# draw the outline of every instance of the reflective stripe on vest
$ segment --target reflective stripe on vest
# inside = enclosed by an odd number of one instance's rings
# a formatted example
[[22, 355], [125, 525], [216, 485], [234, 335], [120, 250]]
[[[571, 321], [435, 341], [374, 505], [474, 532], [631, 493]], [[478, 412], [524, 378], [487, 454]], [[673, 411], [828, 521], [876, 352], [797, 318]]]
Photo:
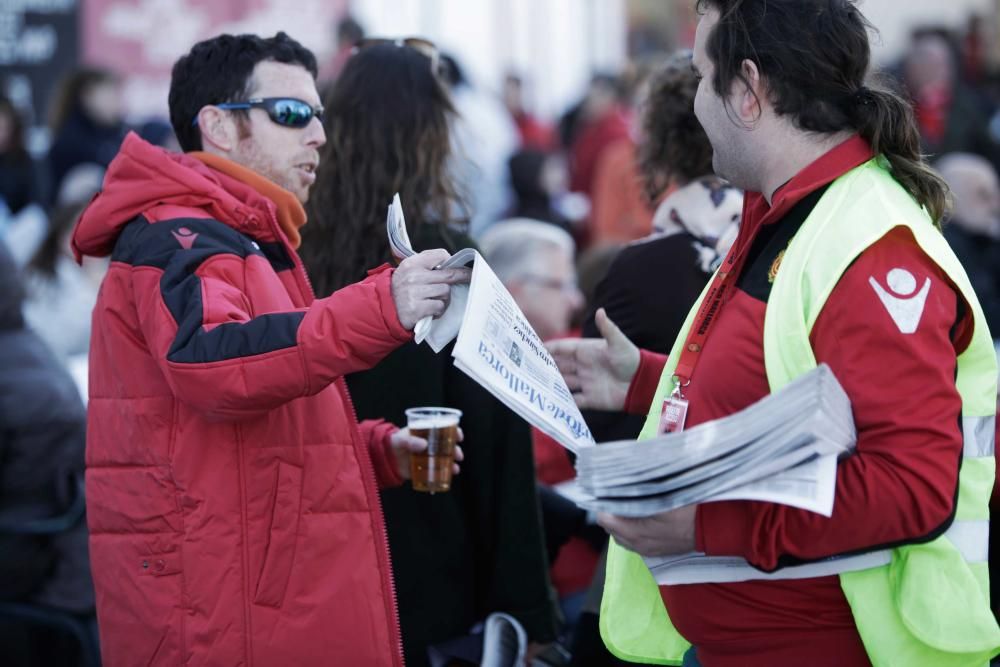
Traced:
[[966, 416], [962, 418], [964, 445], [963, 454], [965, 458], [982, 458], [994, 456], [995, 448], [996, 418], [994, 414], [986, 417], [972, 417]]

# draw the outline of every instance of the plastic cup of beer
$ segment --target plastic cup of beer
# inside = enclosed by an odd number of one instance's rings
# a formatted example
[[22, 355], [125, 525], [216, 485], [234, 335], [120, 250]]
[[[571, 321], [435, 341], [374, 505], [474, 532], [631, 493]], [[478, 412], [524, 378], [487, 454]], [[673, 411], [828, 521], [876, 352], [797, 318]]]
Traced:
[[411, 435], [427, 440], [428, 446], [424, 452], [411, 453], [410, 460], [411, 483], [414, 490], [432, 493], [449, 491], [451, 485], [455, 450], [458, 437], [459, 422], [462, 414], [460, 410], [441, 407], [420, 407], [406, 410], [409, 431]]

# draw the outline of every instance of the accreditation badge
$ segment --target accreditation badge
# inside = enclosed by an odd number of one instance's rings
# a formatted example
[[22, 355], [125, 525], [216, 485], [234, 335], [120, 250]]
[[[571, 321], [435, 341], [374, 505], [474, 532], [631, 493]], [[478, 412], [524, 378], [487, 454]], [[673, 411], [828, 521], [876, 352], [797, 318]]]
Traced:
[[676, 384], [674, 391], [664, 400], [661, 409], [658, 431], [658, 435], [683, 431], [689, 406], [689, 401], [682, 395], [680, 385]]

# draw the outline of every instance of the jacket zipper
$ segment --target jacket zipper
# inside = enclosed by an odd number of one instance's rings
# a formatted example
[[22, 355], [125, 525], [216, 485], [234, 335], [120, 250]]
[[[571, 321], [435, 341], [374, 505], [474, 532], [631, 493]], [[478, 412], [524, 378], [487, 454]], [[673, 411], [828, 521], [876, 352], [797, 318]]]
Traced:
[[[384, 587], [388, 588], [390, 595], [390, 607], [387, 612], [391, 632], [397, 652], [398, 665], [402, 667], [404, 663], [401, 630], [398, 614], [398, 605], [395, 585], [391, 570], [388, 535], [374, 467], [368, 451], [357, 451], [362, 448], [359, 444], [356, 448], [356, 455], [365, 461], [364, 469], [366, 480], [365, 489], [370, 501], [377, 510], [375, 521], [380, 529], [376, 534], [381, 533], [378, 556], [381, 565], [380, 570]], [[357, 413], [344, 378], [339, 376], [336, 381], [337, 388], [350, 408], [355, 434], [359, 433]]]
[[[343, 376], [336, 378], [335, 384], [341, 396], [348, 405], [353, 427], [355, 453], [363, 470], [363, 485], [370, 504], [377, 510], [377, 515], [373, 518], [379, 529], [374, 531], [378, 551], [377, 555], [383, 588], [389, 591], [389, 606], [386, 611], [391, 637], [396, 648], [396, 664], [400, 667], [404, 666], [403, 647], [395, 584], [391, 571], [388, 534], [386, 525], [374, 467], [368, 451], [361, 451], [363, 443], [359, 443], [359, 424], [356, 409]], [[270, 221], [277, 238], [281, 239], [295, 266], [296, 275], [304, 286], [310, 305], [317, 299], [310, 279], [298, 254], [288, 241], [281, 229], [273, 209], [270, 213]]]
[[252, 623], [249, 566], [249, 532], [247, 516], [246, 464], [245, 466], [243, 434], [240, 425], [234, 426], [238, 444], [237, 451], [241, 516], [241, 552], [243, 579], [241, 583], [244, 597], [244, 605], [243, 603], [245, 630], [244, 643], [246, 654], [247, 667], [252, 667], [254, 662], [252, 639]]

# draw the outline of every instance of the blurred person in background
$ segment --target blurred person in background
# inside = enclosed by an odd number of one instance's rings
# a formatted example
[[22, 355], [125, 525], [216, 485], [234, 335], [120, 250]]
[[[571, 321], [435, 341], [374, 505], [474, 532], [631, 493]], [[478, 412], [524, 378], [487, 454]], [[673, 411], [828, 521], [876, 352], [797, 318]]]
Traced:
[[[410, 342], [387, 356], [376, 368], [346, 376], [358, 417], [403, 420], [406, 408], [434, 405], [461, 409], [466, 451], [462, 474], [447, 493], [416, 492], [408, 485], [381, 492], [392, 557], [406, 663], [412, 667], [428, 664], [428, 651], [465, 658], [478, 664], [481, 642], [469, 648], [462, 639], [492, 611], [508, 612], [522, 623], [532, 643], [531, 655], [540, 654], [556, 636], [556, 614], [549, 592], [528, 425], [455, 367], [448, 348], [436, 355], [430, 347]], [[316, 187], [308, 207], [310, 224], [303, 232], [303, 259], [320, 298], [360, 278], [391, 257], [386, 232], [386, 210], [395, 192], [400, 194], [410, 239], [416, 249], [443, 247], [452, 251], [473, 245], [462, 224], [453, 224], [451, 217], [458, 198], [449, 162], [452, 156], [451, 128], [455, 110], [448, 92], [434, 72], [437, 51], [428, 43], [410, 47], [403, 42], [374, 40], [351, 57], [326, 100], [327, 143], [321, 155]]]
[[[506, 287], [534, 330], [543, 341], [571, 334], [570, 329], [574, 313], [583, 306], [582, 295], [577, 287], [574, 263], [575, 245], [568, 232], [544, 222], [527, 219], [513, 219], [499, 222], [488, 230], [481, 239], [483, 257]], [[567, 451], [555, 441], [536, 429], [532, 429], [536, 475], [540, 483], [543, 515], [552, 581], [558, 593], [567, 625], [566, 631], [571, 634], [597, 562], [598, 551], [587, 534], [587, 513], [551, 489], [555, 485], [574, 478], [575, 473]]]
[[317, 80], [321, 91], [334, 82], [339, 75], [356, 45], [364, 39], [365, 33], [363, 26], [352, 16], [347, 15], [338, 20], [332, 32], [334, 50], [331, 56], [320, 66]]
[[[0, 242], [0, 601], [31, 604], [40, 610], [50, 609], [74, 615], [83, 623], [93, 627], [94, 595], [88, 556], [86, 520], [83, 507], [84, 452], [86, 429], [85, 411], [73, 381], [41, 339], [27, 327], [21, 313], [23, 291], [18, 270], [4, 243]], [[78, 664], [80, 647], [70, 637], [37, 623], [17, 620], [0, 614], [0, 644], [5, 664], [17, 667]], [[30, 526], [39, 528], [32, 534], [23, 532]], [[52, 524], [43, 530], [42, 523]]]
[[53, 138], [48, 158], [51, 178], [51, 191], [57, 200], [64, 176], [76, 165], [91, 163], [106, 168], [117, 153], [127, 131], [124, 116], [121, 79], [118, 74], [106, 69], [96, 68], [83, 68], [72, 72], [62, 81], [55, 95], [50, 116], [50, 124]]
[[573, 225], [559, 208], [560, 199], [566, 194], [568, 183], [568, 174], [564, 159], [557, 154], [530, 148], [523, 148], [513, 155], [508, 162], [511, 183], [514, 194], [514, 206], [509, 210], [508, 218], [525, 218], [547, 222], [568, 231], [572, 231]]
[[24, 208], [32, 203], [41, 204], [42, 198], [34, 163], [27, 150], [24, 123], [19, 111], [7, 97], [0, 96], [0, 204], [4, 205], [10, 214], [16, 215]]
[[418, 320], [444, 311], [452, 283], [468, 281], [468, 271], [430, 269], [450, 256], [442, 250], [421, 253], [321, 299], [315, 298], [297, 251], [308, 198], [325, 138], [314, 54], [281, 31], [271, 38], [224, 34], [197, 44], [173, 66], [168, 100], [171, 122], [184, 153], [167, 152], [130, 134], [108, 170], [103, 189], [81, 216], [71, 242], [77, 256], [113, 257], [95, 307], [91, 342], [87, 453], [87, 512], [103, 654], [106, 664], [379, 665], [401, 667], [403, 659], [378, 487], [401, 484], [409, 475], [409, 455], [428, 445], [383, 420], [357, 421], [343, 376], [372, 366], [409, 339]]
[[48, 218], [43, 205], [44, 196], [41, 179], [36, 165], [27, 151], [24, 121], [18, 110], [8, 98], [0, 96], [0, 240], [5, 242], [16, 264], [22, 268], [34, 254], [47, 233], [49, 225]]
[[577, 286], [574, 263], [575, 245], [570, 235], [563, 230], [538, 220], [522, 219], [511, 219], [499, 222], [486, 233], [480, 241], [484, 258], [504, 284], [542, 341], [567, 335], [574, 312], [583, 306], [582, 296]]
[[923, 151], [933, 157], [939, 157], [951, 152], [968, 152], [980, 154], [992, 161], [994, 165], [1000, 164], [1000, 150], [988, 131], [989, 111], [983, 101], [961, 81], [954, 47], [944, 32], [933, 30], [924, 30], [914, 33], [902, 64], [903, 83], [913, 102], [915, 115], [918, 123]]
[[[628, 86], [629, 112], [629, 134], [607, 146], [598, 159], [595, 169], [588, 244], [594, 246], [624, 243], [644, 237], [652, 230], [653, 214], [658, 200], [649, 200], [639, 162], [638, 144], [642, 142], [640, 120], [649, 95], [649, 76], [662, 62], [662, 57], [652, 57], [632, 68]], [[666, 194], [666, 189], [657, 196]]]
[[48, 232], [34, 256], [25, 268], [25, 283], [27, 294], [24, 306], [25, 317], [31, 328], [40, 336], [63, 363], [69, 363], [72, 358], [86, 358], [89, 348], [92, 312], [106, 265], [106, 261], [89, 258], [81, 265], [75, 261], [70, 244], [73, 228], [88, 201], [90, 197], [62, 206], [51, 213]]
[[503, 87], [503, 102], [515, 123], [520, 137], [520, 145], [522, 149], [531, 149], [541, 151], [547, 151], [553, 149], [555, 144], [555, 137], [552, 128], [544, 123], [526, 109], [525, 102], [524, 81], [518, 74], [508, 73], [505, 77]]
[[1000, 337], [1000, 181], [992, 164], [983, 157], [967, 153], [952, 153], [944, 156], [933, 165], [948, 184], [952, 194], [953, 208], [942, 231], [967, 273], [983, 308], [986, 319], [994, 338]]
[[481, 89], [468, 79], [463, 69], [453, 57], [442, 54], [440, 62], [440, 73], [450, 90], [457, 113], [452, 120], [451, 138], [453, 142], [453, 151], [450, 168], [466, 203], [470, 236], [477, 238], [492, 224], [501, 218], [509, 208], [513, 197], [508, 172], [508, 160], [517, 151], [520, 142], [517, 128], [500, 99]]
[[581, 105], [570, 149], [570, 190], [592, 197], [593, 193], [594, 179], [598, 164], [605, 150], [612, 144], [629, 138], [630, 115], [622, 100], [622, 84], [616, 76], [601, 73], [592, 78], [586, 95]]

